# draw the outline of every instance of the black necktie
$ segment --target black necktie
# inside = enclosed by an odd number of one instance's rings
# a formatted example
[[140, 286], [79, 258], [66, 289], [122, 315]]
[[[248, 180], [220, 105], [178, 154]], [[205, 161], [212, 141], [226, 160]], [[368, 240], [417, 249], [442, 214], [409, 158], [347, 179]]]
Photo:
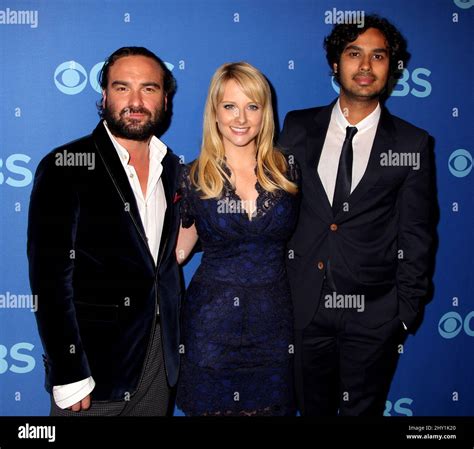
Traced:
[[333, 200], [332, 208], [334, 216], [338, 212], [342, 205], [348, 198], [350, 196], [352, 179], [352, 173], [353, 153], [352, 142], [353, 138], [357, 132], [357, 128], [348, 126], [346, 129], [346, 137], [343, 144], [338, 167], [336, 182]]

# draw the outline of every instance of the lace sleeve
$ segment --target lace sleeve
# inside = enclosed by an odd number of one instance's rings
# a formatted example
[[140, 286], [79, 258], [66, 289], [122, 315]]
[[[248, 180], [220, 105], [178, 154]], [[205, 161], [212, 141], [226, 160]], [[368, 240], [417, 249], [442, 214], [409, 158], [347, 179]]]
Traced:
[[190, 179], [189, 166], [183, 164], [181, 169], [179, 187], [179, 193], [181, 197], [180, 202], [180, 211], [181, 223], [184, 228], [189, 228], [194, 224], [195, 220], [193, 212], [192, 203], [193, 186]]

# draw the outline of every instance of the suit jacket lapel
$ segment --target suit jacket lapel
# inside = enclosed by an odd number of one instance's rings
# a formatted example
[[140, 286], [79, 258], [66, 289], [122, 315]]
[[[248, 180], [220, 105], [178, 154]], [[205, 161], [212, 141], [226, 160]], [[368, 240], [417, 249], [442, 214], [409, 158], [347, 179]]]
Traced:
[[341, 208], [335, 217], [350, 218], [350, 212], [354, 206], [368, 191], [377, 181], [381, 175], [381, 170], [380, 157], [382, 153], [393, 147], [395, 140], [395, 135], [391, 116], [387, 109], [383, 107], [370, 155], [367, 167], [361, 180], [349, 197], [348, 202], [350, 206], [349, 213], [343, 213]]
[[102, 160], [107, 171], [124, 205], [124, 209], [128, 214], [139, 235], [154, 265], [154, 261], [148, 246], [147, 240], [133, 191], [131, 187], [123, 166], [102, 122], [100, 122], [92, 134], [95, 146], [99, 156]]
[[157, 262], [157, 267], [158, 269], [163, 258], [169, 245], [168, 244], [170, 232], [172, 224], [172, 220], [174, 212], [174, 197], [176, 188], [174, 182], [177, 178], [176, 167], [173, 163], [168, 150], [167, 154], [162, 161], [163, 169], [161, 177], [165, 194], [166, 202], [167, 206], [164, 221], [162, 234], [160, 242], [160, 247]]

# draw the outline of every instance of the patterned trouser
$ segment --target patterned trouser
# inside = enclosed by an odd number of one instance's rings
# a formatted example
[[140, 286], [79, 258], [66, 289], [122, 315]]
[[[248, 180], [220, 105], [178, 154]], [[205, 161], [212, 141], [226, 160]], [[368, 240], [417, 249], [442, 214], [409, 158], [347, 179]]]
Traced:
[[57, 406], [51, 395], [51, 405], [50, 416], [165, 416], [167, 412], [170, 398], [170, 390], [167, 383], [164, 365], [160, 329], [160, 324], [156, 325], [153, 341], [147, 358], [143, 377], [137, 390], [128, 401], [117, 401], [109, 402], [103, 401], [95, 402], [92, 400], [90, 408], [84, 411], [76, 412], [66, 409], [62, 409]]

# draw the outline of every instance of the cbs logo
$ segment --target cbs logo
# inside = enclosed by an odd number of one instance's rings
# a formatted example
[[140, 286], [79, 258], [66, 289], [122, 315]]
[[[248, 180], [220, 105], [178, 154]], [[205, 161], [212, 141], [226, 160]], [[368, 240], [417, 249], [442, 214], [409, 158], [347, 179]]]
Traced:
[[454, 0], [454, 4], [460, 8], [463, 9], [468, 9], [474, 5], [474, 0]]
[[[99, 62], [93, 66], [88, 75], [85, 68], [79, 63], [73, 60], [61, 63], [56, 69], [54, 73], [54, 81], [57, 88], [63, 93], [67, 95], [75, 95], [83, 91], [87, 85], [88, 81], [90, 85], [96, 92], [101, 93], [101, 88], [99, 82], [99, 75], [105, 61]], [[165, 63], [169, 70], [173, 70], [174, 66], [173, 64], [166, 62]]]
[[[32, 173], [28, 168], [21, 164], [22, 163], [28, 164], [31, 159], [28, 155], [19, 153], [17, 154], [12, 154], [6, 158], [5, 162], [1, 157], [0, 160], [0, 185], [4, 184], [14, 187], [24, 187], [30, 184], [33, 178]], [[14, 177], [10, 176], [5, 176], [3, 172], [4, 167], [10, 174], [19, 175]]]
[[383, 416], [392, 416], [393, 414], [405, 416], [413, 416], [412, 408], [406, 407], [411, 405], [413, 401], [411, 398], [399, 398], [396, 402], [392, 404], [392, 402], [388, 400], [386, 402], [384, 411]]
[[464, 149], [456, 149], [450, 156], [448, 162], [448, 167], [452, 175], [456, 177], [461, 178], [467, 176], [471, 172], [473, 164], [472, 157], [468, 151]]
[[[33, 344], [25, 342], [21, 342], [13, 345], [9, 352], [6, 346], [0, 344], [0, 374], [3, 374], [8, 371], [18, 374], [24, 374], [30, 372], [35, 368], [36, 362], [34, 357], [24, 352], [31, 352], [34, 348]], [[10, 363], [5, 359], [9, 355]], [[18, 364], [13, 362], [21, 362]]]
[[84, 67], [76, 61], [67, 61], [60, 64], [56, 69], [54, 75], [54, 81], [57, 88], [63, 93], [69, 95], [74, 95], [80, 93], [87, 86], [88, 78], [92, 88], [99, 93], [101, 92], [98, 80], [98, 76], [103, 65], [104, 65], [104, 61], [98, 63], [93, 66], [89, 73], [89, 78]]
[[[422, 89], [411, 88], [408, 82], [410, 79], [410, 72], [406, 69], [403, 70], [402, 77], [398, 79], [391, 93], [391, 97], [400, 97], [407, 96], [410, 92], [414, 97], [423, 98], [428, 96], [431, 94], [432, 88], [431, 83], [420, 76], [430, 77], [431, 71], [425, 68], [417, 68], [411, 72], [411, 79], [412, 83]], [[339, 88], [333, 76], [332, 79], [332, 87], [339, 95]]]
[[446, 339], [451, 339], [455, 337], [464, 329], [464, 332], [469, 336], [474, 337], [474, 330], [471, 326], [471, 321], [474, 316], [474, 311], [472, 311], [463, 319], [458, 312], [451, 311], [443, 315], [439, 321], [438, 326], [438, 330], [441, 336]]

